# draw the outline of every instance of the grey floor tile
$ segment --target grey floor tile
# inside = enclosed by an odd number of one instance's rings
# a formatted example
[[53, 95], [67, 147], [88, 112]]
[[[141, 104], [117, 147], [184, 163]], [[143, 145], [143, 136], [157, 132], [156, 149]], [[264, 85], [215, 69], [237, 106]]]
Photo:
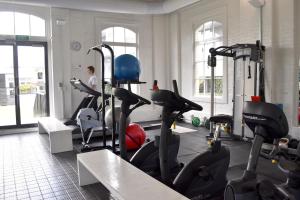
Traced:
[[[68, 152], [51, 155], [49, 152], [48, 134], [41, 135], [36, 133], [28, 133], [4, 136], [0, 136], [0, 200], [5, 199], [29, 199], [33, 200], [38, 199], [48, 199], [67, 200], [71, 199], [78, 200], [109, 200], [113, 199], [107, 189], [99, 183], [88, 186], [80, 187], [78, 181], [77, 173], [76, 152]], [[178, 160], [183, 163], [189, 162], [200, 153], [205, 151], [208, 145], [205, 137], [208, 132], [206, 129], [187, 126], [198, 131], [188, 133], [180, 134], [181, 139]], [[235, 178], [241, 175], [247, 161], [251, 144], [240, 142], [223, 142], [224, 146], [230, 147], [231, 153], [231, 160], [230, 165], [232, 169], [228, 174], [229, 178]], [[155, 135], [160, 134], [159, 130], [147, 131], [147, 137], [153, 139]], [[264, 172], [266, 175], [270, 175], [268, 173]]]
[[40, 199], [61, 199], [66, 200], [71, 199], [78, 200], [107, 199], [107, 194], [103, 195], [97, 191], [103, 191], [101, 184], [96, 184], [82, 188], [78, 184], [76, 160], [76, 153], [70, 152], [53, 155], [49, 153], [49, 145], [47, 136], [42, 136], [36, 133], [26, 133], [14, 135], [0, 136], [0, 200], [5, 199], [20, 199], [24, 200], [29, 199], [33, 200]]

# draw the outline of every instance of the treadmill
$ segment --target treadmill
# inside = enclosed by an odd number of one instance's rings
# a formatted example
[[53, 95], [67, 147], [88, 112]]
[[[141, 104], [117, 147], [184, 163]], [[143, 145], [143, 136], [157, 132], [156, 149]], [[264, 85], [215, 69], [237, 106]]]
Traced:
[[[105, 124], [104, 116], [105, 114], [105, 108], [109, 103], [109, 101], [110, 95], [106, 94], [102, 95], [103, 94], [91, 88], [84, 83], [79, 79], [73, 78], [70, 82], [73, 87], [78, 90], [92, 96], [93, 97], [89, 104], [88, 104], [87, 108], [93, 108], [94, 104], [94, 100], [96, 103], [98, 98], [103, 96], [104, 98], [104, 105], [101, 101], [101, 103], [97, 108], [94, 113], [102, 113], [102, 118], [103, 120], [101, 122], [99, 121], [97, 126], [95, 128], [92, 124], [91, 127], [92, 127], [89, 134], [88, 139], [89, 140], [85, 141], [85, 132], [83, 131], [83, 127], [77, 127], [81, 129], [81, 133], [80, 136], [85, 144], [84, 149], [83, 147], [81, 151], [88, 151], [92, 148], [93, 148], [94, 151], [96, 147], [98, 149], [110, 148], [110, 147], [106, 145], [106, 133], [108, 129], [107, 128]], [[93, 135], [95, 136], [94, 132], [95, 133], [100, 133], [103, 137], [103, 144], [104, 145], [95, 147], [89, 147], [88, 144], [90, 139]], [[93, 121], [100, 120], [100, 117], [98, 114], [98, 118]], [[73, 136], [73, 139], [77, 139], [79, 137], [77, 136]]]

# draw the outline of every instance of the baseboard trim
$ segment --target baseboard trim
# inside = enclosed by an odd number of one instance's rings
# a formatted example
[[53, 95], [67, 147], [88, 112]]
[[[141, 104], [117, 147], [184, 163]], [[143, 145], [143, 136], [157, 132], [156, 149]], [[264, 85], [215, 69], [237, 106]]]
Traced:
[[33, 127], [31, 128], [24, 128], [8, 129], [4, 129], [0, 130], [0, 136], [3, 135], [18, 134], [22, 133], [37, 132], [38, 130], [38, 128], [37, 127]]

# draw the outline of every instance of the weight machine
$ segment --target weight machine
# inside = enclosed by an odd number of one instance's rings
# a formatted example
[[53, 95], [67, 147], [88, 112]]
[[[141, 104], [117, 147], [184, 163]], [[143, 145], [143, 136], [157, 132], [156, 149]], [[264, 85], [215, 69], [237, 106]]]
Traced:
[[[248, 69], [248, 79], [252, 79], [251, 62], [255, 63], [254, 64], [254, 81], [253, 96], [250, 97], [254, 100], [259, 100], [265, 102], [264, 70], [265, 70], [264, 62], [265, 48], [259, 40], [254, 44], [237, 44], [230, 46], [222, 46], [215, 48], [210, 48], [210, 54], [208, 58], [208, 64], [211, 68], [211, 100], [210, 133], [207, 137], [212, 138], [214, 134], [214, 126], [216, 126], [215, 130], [219, 130], [219, 126], [222, 124], [226, 124], [230, 126], [230, 130], [227, 137], [220, 134], [220, 138], [230, 140], [243, 139], [245, 138], [244, 127], [244, 121], [242, 118], [242, 110], [245, 100], [245, 82], [246, 61], [249, 60]], [[233, 106], [232, 111], [232, 115], [226, 115], [222, 114], [216, 115], [214, 114], [215, 94], [215, 68], [217, 65], [217, 56], [230, 57], [234, 60], [233, 73], [233, 96], [232, 100]], [[242, 76], [242, 83], [238, 86], [242, 86], [240, 95], [237, 94], [237, 73], [239, 69], [241, 70]], [[241, 135], [234, 134], [234, 130], [236, 129], [238, 120], [237, 115], [239, 114], [242, 120]], [[241, 97], [241, 103], [239, 111], [236, 107], [237, 102], [236, 97]], [[237, 63], [239, 60], [243, 60], [243, 67], [239, 68]]]

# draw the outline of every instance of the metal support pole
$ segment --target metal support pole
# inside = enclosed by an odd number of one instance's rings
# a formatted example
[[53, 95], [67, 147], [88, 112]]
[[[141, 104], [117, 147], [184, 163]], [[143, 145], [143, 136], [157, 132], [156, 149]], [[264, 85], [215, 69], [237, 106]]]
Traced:
[[[246, 95], [245, 92], [246, 83], [245, 78], [246, 61], [246, 57], [243, 57], [243, 66], [242, 70], [243, 76], [243, 80], [242, 95], [242, 109], [244, 108], [245, 98]], [[241, 120], [242, 130], [242, 138], [246, 137], [245, 136], [245, 124], [243, 116], [242, 117], [242, 122]]]
[[[91, 50], [97, 51], [101, 56], [101, 74], [102, 72], [101, 79], [101, 85], [102, 99], [101, 104], [102, 102], [102, 126], [103, 132], [102, 130], [103, 136], [103, 147], [106, 148], [106, 130], [105, 113], [105, 103], [106, 105], [105, 96], [106, 96], [105, 89], [105, 75], [104, 77], [105, 71], [105, 59], [104, 54], [100, 46], [93, 46], [95, 47], [91, 47], [88, 51], [87, 53], [88, 55]], [[93, 102], [92, 100], [91, 102]]]
[[[210, 117], [214, 116], [214, 103], [215, 105], [214, 96], [215, 96], [214, 93], [214, 87], [215, 83], [214, 70], [215, 67], [213, 66], [211, 66], [211, 112]], [[214, 123], [210, 122], [210, 133], [211, 135], [214, 131], [213, 130], [213, 124]]]
[[[115, 98], [111, 92], [111, 100], [112, 118], [112, 148], [113, 152], [116, 152], [116, 129], [115, 112]], [[111, 55], [111, 86], [112, 88], [116, 86], [116, 84], [114, 76], [114, 52], [112, 48], [108, 45], [106, 44], [102, 44], [101, 46], [109, 50], [109, 51]]]
[[236, 61], [237, 63], [236, 59], [234, 59], [233, 74], [233, 89], [232, 104], [233, 104], [232, 107], [233, 105], [232, 110], [232, 115], [233, 121], [231, 129], [232, 129], [231, 132], [233, 134], [234, 134], [235, 120], [235, 105], [236, 99], [235, 101], [236, 97], [236, 85], [235, 87], [236, 79]]
[[258, 9], [260, 9], [260, 13], [259, 26], [259, 32], [260, 36], [259, 34], [259, 39], [262, 45], [263, 41], [263, 6], [262, 6]]
[[251, 150], [250, 149], [250, 154], [247, 166], [247, 171], [254, 172], [254, 173], [256, 172], [257, 164], [259, 158], [261, 147], [264, 141], [264, 138], [260, 135], [256, 134], [254, 138], [253, 144]]
[[106, 94], [105, 91], [105, 60], [103, 52], [101, 50], [101, 60], [102, 66], [101, 66], [102, 68], [101, 69], [102, 73], [101, 78], [101, 82], [102, 86], [101, 84], [102, 98], [102, 113], [101, 111], [102, 117], [102, 121], [103, 137], [103, 146], [106, 147], [106, 130], [105, 113], [106, 109], [105, 106], [106, 102], [105, 95]]

